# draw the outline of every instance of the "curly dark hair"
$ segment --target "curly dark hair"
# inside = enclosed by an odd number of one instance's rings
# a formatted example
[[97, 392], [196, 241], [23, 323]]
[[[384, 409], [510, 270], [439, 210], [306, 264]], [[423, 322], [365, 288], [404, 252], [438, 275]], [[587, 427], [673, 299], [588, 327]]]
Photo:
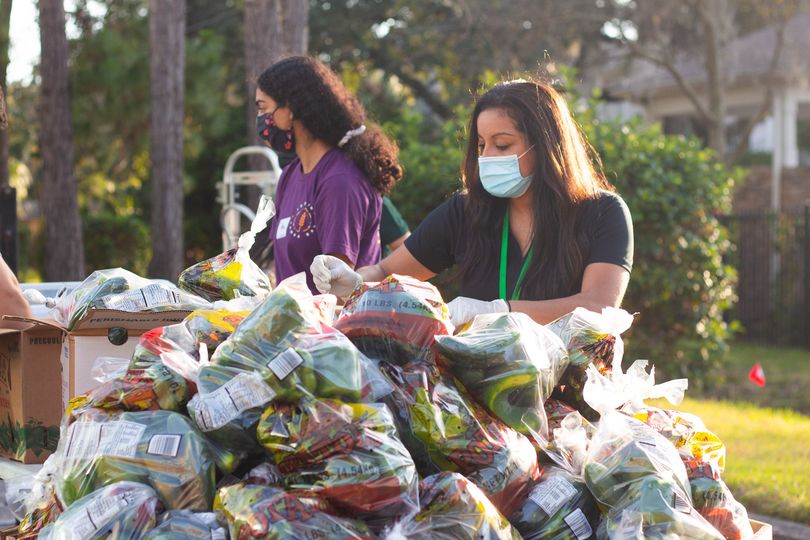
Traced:
[[268, 68], [258, 77], [257, 84], [260, 90], [272, 98], [280, 106], [287, 106], [293, 114], [294, 118], [300, 121], [314, 137], [336, 148], [346, 132], [365, 124], [367, 129], [360, 135], [353, 137], [339, 149], [346, 153], [380, 194], [386, 195], [403, 174], [402, 168], [398, 161], [398, 146], [385, 135], [379, 127], [368, 122], [364, 108], [357, 98], [350, 93], [331, 69], [316, 59], [305, 56], [292, 56], [279, 61]]

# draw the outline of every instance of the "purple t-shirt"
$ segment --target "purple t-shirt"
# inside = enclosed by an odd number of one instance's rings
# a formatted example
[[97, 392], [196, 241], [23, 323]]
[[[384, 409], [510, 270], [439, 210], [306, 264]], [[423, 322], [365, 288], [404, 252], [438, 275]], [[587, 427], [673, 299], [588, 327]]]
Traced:
[[279, 281], [305, 270], [310, 289], [317, 294], [309, 269], [315, 255], [334, 253], [343, 254], [358, 267], [378, 263], [381, 252], [379, 233], [382, 199], [355, 164], [340, 150], [332, 149], [323, 156], [310, 173], [303, 173], [300, 160], [296, 159], [285, 168], [277, 186], [275, 202], [277, 212], [271, 223], [270, 232], [274, 247], [276, 277]]

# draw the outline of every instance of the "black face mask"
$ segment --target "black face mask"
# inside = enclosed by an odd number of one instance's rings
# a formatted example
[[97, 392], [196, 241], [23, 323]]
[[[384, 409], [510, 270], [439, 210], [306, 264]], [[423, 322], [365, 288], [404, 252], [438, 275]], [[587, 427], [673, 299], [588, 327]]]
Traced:
[[260, 138], [268, 143], [271, 149], [277, 152], [284, 153], [290, 153], [295, 151], [295, 144], [293, 130], [283, 130], [276, 125], [273, 119], [273, 115], [275, 111], [271, 113], [267, 113], [257, 116], [256, 123], [257, 131]]

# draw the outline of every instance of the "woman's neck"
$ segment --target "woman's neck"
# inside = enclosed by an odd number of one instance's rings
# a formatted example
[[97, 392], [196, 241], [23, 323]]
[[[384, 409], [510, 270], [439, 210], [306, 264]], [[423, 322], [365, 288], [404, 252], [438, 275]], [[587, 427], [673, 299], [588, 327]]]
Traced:
[[332, 147], [323, 141], [314, 137], [304, 128], [299, 124], [295, 129], [296, 145], [295, 151], [301, 162], [302, 169], [304, 173], [308, 173], [312, 171], [321, 159]]
[[510, 198], [508, 203], [509, 207], [510, 215], [514, 215], [524, 217], [531, 217], [533, 214], [533, 203], [532, 190], [528, 189], [521, 197]]

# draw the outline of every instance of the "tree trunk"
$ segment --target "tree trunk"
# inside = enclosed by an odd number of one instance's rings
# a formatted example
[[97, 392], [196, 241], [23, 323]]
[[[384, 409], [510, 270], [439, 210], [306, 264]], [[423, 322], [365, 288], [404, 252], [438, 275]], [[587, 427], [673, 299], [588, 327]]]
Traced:
[[45, 275], [47, 280], [54, 281], [84, 279], [84, 268], [82, 234], [77, 198], [77, 185], [74, 169], [68, 63], [69, 50], [65, 32], [65, 12], [61, 1], [39, 1], [39, 21], [41, 41], [41, 64], [40, 69], [42, 98], [41, 113], [40, 148], [42, 159], [42, 200], [45, 219], [45, 246], [46, 250]]
[[309, 2], [304, 0], [281, 0], [283, 19], [282, 31], [283, 31], [284, 50], [286, 55], [301, 55], [306, 54], [308, 47], [308, 40], [309, 34], [308, 30]]
[[710, 117], [709, 115], [707, 129], [709, 147], [713, 148], [720, 159], [726, 160], [728, 152], [726, 141], [726, 94], [722, 55], [725, 43], [729, 36], [731, 22], [728, 18], [733, 17], [731, 6], [724, 0], [705, 0], [696, 3], [705, 36], [705, 65], [707, 76], [707, 85]]
[[151, 217], [152, 249], [153, 255], [149, 267], [149, 276], [175, 280], [184, 267], [183, 226], [183, 137], [184, 115], [184, 66], [186, 6], [185, 0], [150, 0], [150, 70], [151, 92], [151, 163], [152, 202]]
[[[279, 4], [278, 0], [245, 0], [244, 11], [244, 54], [246, 74], [246, 90], [247, 106], [246, 110], [247, 140], [249, 145], [263, 145], [264, 143], [259, 139], [256, 128], [256, 110], [255, 99], [256, 81], [259, 75], [273, 63], [281, 58], [283, 53], [282, 46]], [[267, 160], [257, 156], [250, 158], [250, 165], [252, 170], [260, 170], [268, 168]]]
[[0, 187], [8, 185], [9, 181], [9, 152], [8, 135], [5, 129], [7, 125], [7, 119], [5, 101], [5, 95], [7, 92], [7, 84], [6, 80], [7, 68], [9, 61], [8, 53], [9, 47], [10, 14], [12, 6], [12, 0], [2, 0], [0, 3], [0, 95], [0, 138]]

